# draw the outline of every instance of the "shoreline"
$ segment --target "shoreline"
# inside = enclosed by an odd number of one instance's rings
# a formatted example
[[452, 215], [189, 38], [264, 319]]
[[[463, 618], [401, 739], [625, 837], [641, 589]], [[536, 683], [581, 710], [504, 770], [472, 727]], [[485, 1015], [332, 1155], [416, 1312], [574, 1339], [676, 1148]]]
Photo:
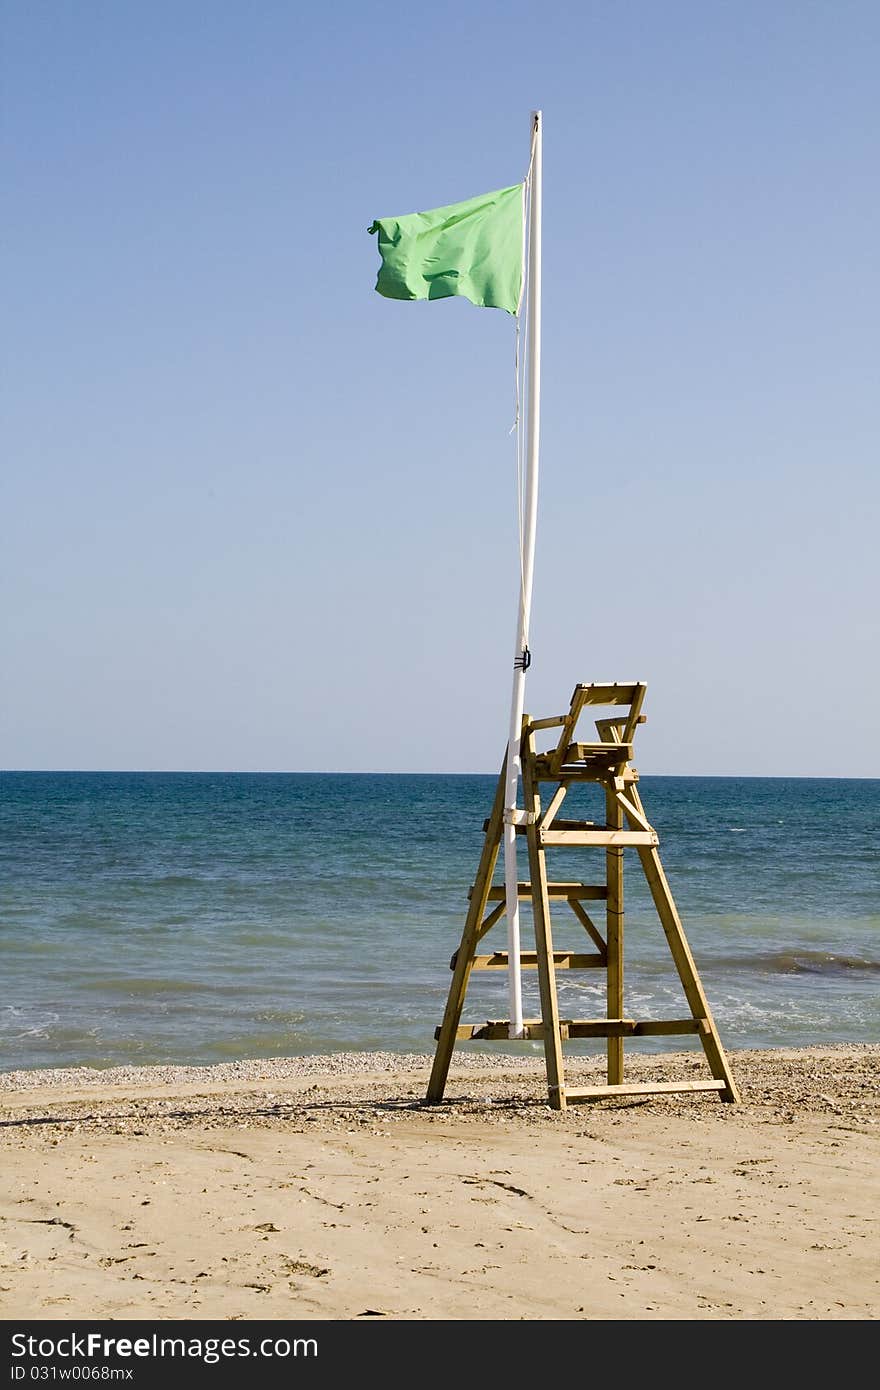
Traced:
[[[731, 1106], [708, 1092], [607, 1098], [556, 1113], [548, 1107], [543, 1059], [455, 1051], [444, 1101], [428, 1107], [423, 1099], [433, 1054], [352, 1053], [228, 1062], [206, 1067], [69, 1068], [0, 1073], [0, 1118], [7, 1180], [1, 1201], [0, 1316], [34, 1319], [276, 1319], [533, 1320], [876, 1319], [880, 1313], [880, 1043], [727, 1052], [743, 1101]], [[634, 1080], [708, 1076], [702, 1051], [627, 1056], [627, 1076]], [[603, 1059], [566, 1058], [570, 1079], [601, 1079]]]
[[[52, 1067], [0, 1069], [0, 1094], [32, 1089], [92, 1087], [96, 1083], [107, 1086], [210, 1083], [221, 1085], [259, 1078], [285, 1080], [310, 1075], [356, 1075], [376, 1072], [402, 1075], [431, 1068], [434, 1052], [401, 1052], [385, 1050], [343, 1050], [332, 1052], [295, 1054], [284, 1056], [241, 1058], [211, 1063], [168, 1062], [136, 1064], [114, 1063], [103, 1066], [81, 1064]], [[819, 1044], [736, 1048], [728, 1046], [724, 1049], [733, 1066], [738, 1058], [750, 1068], [758, 1058], [788, 1066], [806, 1059], [844, 1054], [864, 1055], [868, 1060], [880, 1055], [880, 1042], [835, 1042]], [[514, 1070], [545, 1076], [543, 1053], [536, 1052], [530, 1056], [503, 1053], [500, 1046], [490, 1052], [469, 1051], [466, 1044], [455, 1047], [450, 1072]], [[705, 1070], [704, 1052], [698, 1047], [672, 1052], [626, 1051], [626, 1065], [639, 1073], [656, 1069], [666, 1071], [697, 1062]], [[592, 1056], [565, 1055], [566, 1070], [578, 1075], [603, 1073], [605, 1060], [598, 1051]]]

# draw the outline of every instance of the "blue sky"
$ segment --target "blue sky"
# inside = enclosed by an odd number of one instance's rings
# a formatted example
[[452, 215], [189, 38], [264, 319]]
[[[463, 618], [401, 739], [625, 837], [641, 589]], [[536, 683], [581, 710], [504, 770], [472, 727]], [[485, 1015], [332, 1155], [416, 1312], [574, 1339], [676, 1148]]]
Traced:
[[880, 7], [873, 1], [648, 3], [399, 5], [5, 0], [2, 9], [3, 316], [2, 687], [0, 767], [493, 772], [506, 741], [517, 589], [511, 318], [461, 301], [395, 304], [373, 293], [378, 261], [371, 220], [464, 199], [524, 177], [530, 109], [544, 110], [544, 338], [541, 485], [528, 710], [542, 716], [563, 710], [577, 681], [645, 679], [649, 687], [638, 763], [643, 773], [880, 776], [878, 600]]

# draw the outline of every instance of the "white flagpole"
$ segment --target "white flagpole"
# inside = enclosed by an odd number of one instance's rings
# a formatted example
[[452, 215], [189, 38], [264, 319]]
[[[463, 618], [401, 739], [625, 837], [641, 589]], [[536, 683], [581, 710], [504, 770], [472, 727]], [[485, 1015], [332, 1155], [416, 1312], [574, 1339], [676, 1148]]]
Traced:
[[540, 419], [541, 280], [542, 137], [542, 113], [534, 110], [531, 114], [531, 171], [529, 183], [530, 211], [527, 342], [528, 383], [526, 417], [527, 439], [521, 582], [508, 746], [503, 837], [508, 949], [509, 1037], [522, 1038], [523, 1028], [520, 955], [520, 932], [516, 838], [518, 786], [521, 769], [520, 749], [528, 651], [528, 643], [536, 533]]

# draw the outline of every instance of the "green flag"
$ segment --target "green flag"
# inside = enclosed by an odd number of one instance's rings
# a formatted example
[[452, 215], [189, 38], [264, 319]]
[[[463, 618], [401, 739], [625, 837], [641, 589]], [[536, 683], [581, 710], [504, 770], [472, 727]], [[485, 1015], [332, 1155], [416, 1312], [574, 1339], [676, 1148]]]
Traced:
[[401, 300], [438, 299], [461, 294], [479, 307], [499, 307], [514, 315], [518, 312], [523, 280], [523, 184], [519, 184], [451, 205], [395, 218], [376, 219], [368, 230], [378, 234], [378, 246], [382, 261], [375, 289], [383, 296]]

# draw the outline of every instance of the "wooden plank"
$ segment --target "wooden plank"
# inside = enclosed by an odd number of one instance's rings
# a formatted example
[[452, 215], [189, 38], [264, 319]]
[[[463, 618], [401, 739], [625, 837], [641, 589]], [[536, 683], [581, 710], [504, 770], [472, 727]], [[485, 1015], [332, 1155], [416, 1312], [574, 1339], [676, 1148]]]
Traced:
[[571, 898], [568, 901], [570, 907], [597, 947], [603, 960], [607, 960], [607, 944], [586, 911], [577, 899]]
[[692, 1018], [669, 1020], [645, 1021], [637, 1023], [634, 1029], [634, 1036], [640, 1036], [694, 1034], [702, 1033], [705, 1027], [705, 1020]]
[[[457, 1041], [509, 1041], [509, 1021], [493, 1021], [482, 1024], [459, 1024], [457, 1031]], [[546, 1041], [544, 1025], [540, 1020], [523, 1020], [523, 1040], [534, 1041]], [[562, 1020], [559, 1025], [557, 1036], [563, 1041], [568, 1040], [570, 1024]], [[435, 1037], [439, 1035], [439, 1027], [435, 1032]], [[597, 1036], [594, 1034], [585, 1034], [582, 1036]]]
[[[601, 1020], [576, 1022], [567, 1020], [559, 1020], [558, 1035], [562, 1041], [578, 1037], [607, 1037], [615, 1028], [620, 1032], [630, 1032], [632, 1027], [631, 1021], [622, 1020], [616, 1021]], [[509, 1020], [490, 1020], [482, 1024], [459, 1024], [456, 1037], [461, 1041], [509, 1041]], [[523, 1027], [524, 1039], [530, 1041], [546, 1041], [544, 1025], [541, 1020], [524, 1020]], [[440, 1034], [437, 1028], [435, 1035]]]
[[[606, 885], [591, 885], [576, 881], [556, 881], [547, 883], [548, 897], [571, 900], [604, 900], [607, 894]], [[505, 885], [494, 885], [490, 890], [488, 896], [489, 901], [506, 901]], [[518, 882], [518, 896], [527, 900], [531, 898], [531, 884], [527, 882]]]
[[[475, 936], [474, 947], [488, 932], [504, 914], [507, 905], [503, 902], [493, 909], [481, 922]], [[451, 958], [449, 968], [454, 971], [458, 960], [459, 951], [457, 949]]]
[[[618, 716], [595, 720], [595, 725], [603, 742], [620, 742], [619, 733], [627, 724], [627, 715], [618, 715]], [[611, 731], [616, 731], [613, 737]]]
[[[665, 1033], [672, 1034], [694, 1033], [698, 1031], [698, 1021], [692, 1019], [640, 1022], [629, 1019], [605, 1019], [586, 1020], [559, 1019], [559, 1030], [562, 1041], [590, 1038], [638, 1037]], [[509, 1020], [490, 1020], [479, 1024], [458, 1024], [457, 1040], [509, 1041]], [[541, 1041], [544, 1037], [544, 1026], [542, 1020], [524, 1020], [524, 1031], [527, 1041]], [[711, 1089], [720, 1089], [723, 1083], [704, 1083]], [[436, 1038], [440, 1031], [439, 1027], [435, 1031]]]
[[606, 1018], [593, 1020], [564, 1020], [563, 1024], [570, 1039], [585, 1038], [608, 1038], [610, 1043], [620, 1041], [625, 1036], [632, 1036], [637, 1025], [634, 1020]]
[[583, 705], [614, 705], [621, 704], [632, 705], [643, 682], [615, 683], [595, 683], [579, 686], [578, 690], [583, 692]]
[[[456, 1040], [461, 1041], [509, 1041], [509, 1020], [491, 1020], [481, 1024], [461, 1024], [457, 1025]], [[543, 1024], [538, 1020], [524, 1020], [523, 1029], [527, 1039], [534, 1040], [533, 1029], [538, 1029], [543, 1037]], [[439, 1037], [440, 1031], [439, 1026], [435, 1031], [435, 1038]]]
[[726, 1084], [721, 1080], [704, 1081], [653, 1083], [631, 1083], [578, 1088], [566, 1087], [565, 1096], [567, 1102], [579, 1102], [612, 1097], [645, 1096], [657, 1094], [689, 1093], [715, 1091], [722, 1092]]
[[598, 1020], [565, 1020], [570, 1038], [610, 1036], [610, 1037], [696, 1034], [701, 1031], [700, 1021], [692, 1019], [644, 1021], [613, 1019]]
[[581, 818], [556, 818], [554, 829], [601, 829], [606, 828], [602, 822], [598, 822]]
[[541, 833], [540, 838], [541, 844], [546, 847], [564, 845], [597, 846], [628, 846], [639, 847], [656, 846], [659, 842], [656, 832], [607, 829], [586, 829], [582, 830], [564, 829], [552, 829]]
[[631, 742], [576, 742], [569, 745], [564, 762], [576, 762], [592, 759], [620, 762], [629, 761], [633, 754], [633, 746]]
[[528, 732], [535, 732], [551, 728], [559, 727], [565, 724], [567, 718], [566, 714], [553, 717], [530, 721], [528, 725]]
[[536, 778], [540, 781], [558, 780], [563, 777], [569, 780], [597, 780], [596, 774], [604, 769], [624, 766], [632, 756], [632, 746], [609, 742], [600, 744], [571, 743], [568, 747], [561, 762], [555, 765], [549, 757], [539, 757], [536, 768]]
[[[582, 954], [566, 951], [553, 951], [554, 969], [579, 969], [602, 968], [605, 962], [603, 956]], [[476, 970], [507, 969], [509, 956], [505, 950], [487, 955], [479, 955], [474, 957], [472, 968]], [[537, 969], [537, 952], [520, 951], [520, 964], [522, 969]]]
[[631, 825], [634, 823], [644, 830], [649, 831], [654, 830], [645, 816], [625, 795], [622, 791], [616, 790], [616, 799], [621, 810], [625, 811]]
[[566, 756], [566, 752], [569, 742], [573, 736], [584, 702], [582, 691], [586, 688], [579, 685], [574, 689], [568, 713], [564, 719], [560, 736], [556, 746], [547, 756], [549, 772], [553, 775], [557, 775]]
[[487, 915], [480, 924], [478, 931], [476, 941], [481, 940], [503, 915], [506, 909], [506, 903], [502, 901], [493, 908]]
[[543, 812], [541, 820], [541, 825], [542, 829], [546, 829], [550, 827], [567, 793], [567, 784], [563, 779], [560, 783], [549, 804]]
[[633, 697], [626, 723], [620, 735], [621, 745], [631, 744], [638, 723], [644, 722], [641, 712], [647, 686], [643, 683], [639, 683]]
[[557, 774], [550, 773], [547, 764], [538, 759], [535, 768], [535, 783], [558, 782], [562, 776], [569, 783], [604, 783], [609, 771], [621, 776], [627, 776], [629, 763], [620, 764], [612, 760], [605, 760], [598, 762], [569, 763], [563, 766]]
[[[607, 742], [615, 741], [620, 742], [632, 742], [632, 737], [623, 740], [622, 733], [630, 721], [630, 715], [620, 715], [615, 717], [594, 720], [595, 725], [602, 741]], [[635, 721], [635, 725], [640, 725], [647, 722], [647, 716], [639, 714]], [[616, 730], [616, 738], [612, 739], [611, 732]]]

